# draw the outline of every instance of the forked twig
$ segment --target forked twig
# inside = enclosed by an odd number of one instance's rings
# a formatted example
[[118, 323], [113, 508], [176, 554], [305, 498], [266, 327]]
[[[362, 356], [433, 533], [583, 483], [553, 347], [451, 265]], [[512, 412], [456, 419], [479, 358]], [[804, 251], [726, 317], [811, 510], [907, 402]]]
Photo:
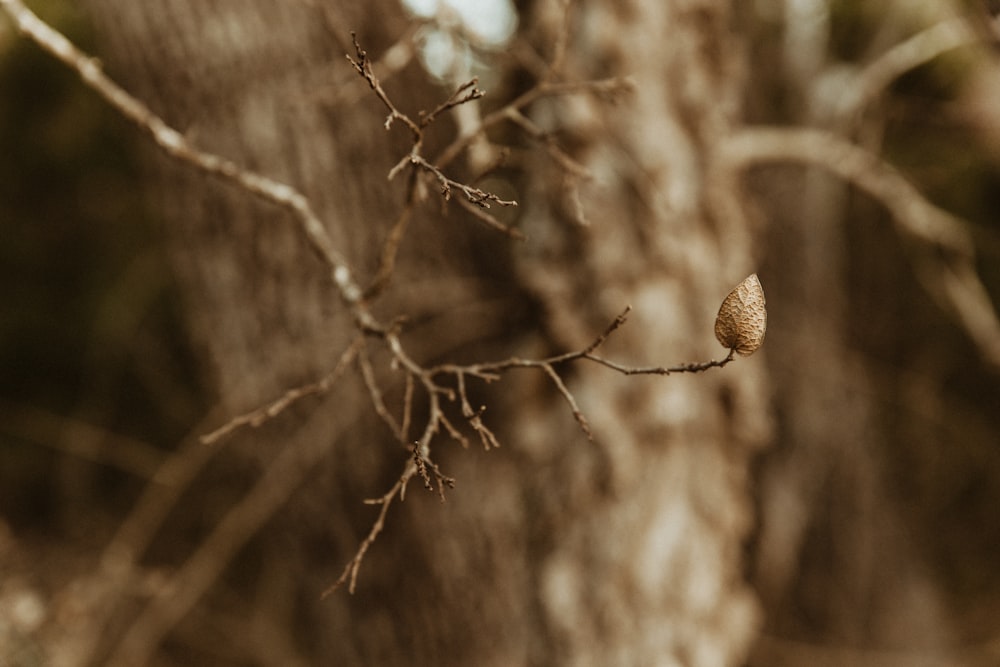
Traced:
[[381, 508], [369, 532], [361, 543], [352, 559], [348, 562], [339, 578], [320, 594], [323, 600], [340, 588], [344, 583], [348, 583], [348, 591], [353, 594], [355, 592], [358, 573], [361, 565], [368, 550], [382, 531], [384, 527], [389, 508], [396, 496], [402, 494], [404, 486], [415, 470], [415, 466], [409, 463], [405, 472], [381, 498], [366, 500], [364, 504], [380, 504]]
[[370, 59], [352, 31], [355, 55], [346, 57], [357, 73], [363, 77], [377, 97], [389, 111], [384, 126], [389, 129], [394, 121], [399, 120], [410, 130], [413, 140], [409, 153], [401, 158], [387, 173], [389, 181], [409, 167], [411, 176], [408, 184], [405, 208], [383, 244], [379, 267], [371, 284], [364, 294], [367, 299], [380, 294], [390, 280], [399, 246], [410, 219], [420, 185], [415, 177], [419, 173], [428, 174], [436, 180], [440, 192], [445, 201], [450, 201], [452, 190], [458, 189], [465, 197], [458, 202], [478, 220], [514, 239], [523, 239], [523, 233], [504, 224], [483, 209], [489, 209], [492, 203], [501, 206], [517, 206], [517, 201], [503, 199], [498, 196], [452, 178], [444, 174], [441, 168], [422, 155], [424, 132], [443, 112], [481, 98], [486, 94], [477, 87], [478, 79], [473, 79], [458, 86], [452, 94], [430, 112], [419, 112], [419, 123], [398, 109], [384, 89], [375, 73]]
[[[681, 364], [670, 367], [626, 367], [593, 354], [618, 329], [624, 325], [631, 310], [629, 305], [593, 341], [581, 350], [537, 360], [514, 357], [496, 362], [465, 365], [445, 364], [423, 369], [410, 367], [404, 401], [404, 414], [410, 414], [413, 382], [420, 382], [428, 398], [429, 416], [422, 438], [411, 447], [411, 456], [402, 474], [390, 490], [380, 498], [365, 502], [369, 504], [381, 504], [382, 508], [370, 531], [346, 566], [340, 577], [322, 593], [324, 598], [349, 581], [349, 592], [354, 592], [357, 574], [365, 555], [383, 528], [388, 506], [398, 494], [402, 500], [408, 480], [418, 474], [428, 490], [435, 491], [432, 474], [437, 483], [436, 488], [443, 501], [443, 486], [454, 486], [454, 479], [442, 474], [428, 454], [431, 441], [442, 425], [451, 437], [467, 448], [469, 439], [448, 420], [441, 408], [440, 398], [458, 402], [459, 409], [471, 428], [479, 437], [486, 451], [498, 447], [500, 443], [494, 432], [482, 421], [486, 406], [474, 408], [469, 398], [466, 377], [474, 377], [488, 383], [501, 379], [503, 372], [518, 368], [537, 368], [547, 375], [568, 405], [582, 432], [592, 441], [594, 436], [589, 423], [572, 393], [556, 370], [556, 366], [581, 360], [588, 360], [626, 375], [649, 374], [661, 375], [702, 372], [712, 368], [721, 368], [734, 360], [733, 349], [723, 360]], [[454, 390], [438, 383], [438, 377], [452, 377]]]
[[442, 113], [450, 109], [480, 98], [484, 97], [485, 92], [477, 87], [478, 83], [478, 78], [473, 78], [472, 80], [460, 85], [452, 95], [429, 113], [419, 112], [421, 118], [420, 127], [427, 127]]
[[627, 306], [589, 345], [580, 350], [536, 360], [513, 357], [499, 361], [465, 365], [443, 364], [425, 370], [432, 377], [452, 375], [455, 379], [456, 391], [463, 414], [480, 434], [487, 438], [487, 448], [500, 446], [492, 432], [482, 424], [481, 416], [484, 409], [473, 410], [468, 400], [465, 380], [466, 376], [478, 377], [488, 383], [499, 379], [505, 371], [517, 368], [536, 368], [542, 371], [552, 380], [560, 394], [565, 398], [582, 430], [591, 439], [593, 435], [588, 422], [556, 370], [556, 366], [582, 360], [590, 361], [627, 375], [667, 375], [683, 373], [699, 373], [714, 368], [722, 368], [734, 360], [735, 351], [731, 349], [724, 359], [678, 364], [673, 366], [629, 367], [593, 354], [612, 334], [626, 322], [632, 306]]
[[386, 405], [379, 387], [369, 357], [363, 348], [358, 359], [365, 385], [368, 390], [371, 403], [377, 414], [388, 426], [397, 440], [403, 441], [403, 430], [390, 412]]
[[382, 87], [372, 68], [371, 62], [366, 52], [360, 45], [353, 30], [351, 34], [356, 56], [346, 55], [347, 59], [358, 73], [367, 81], [372, 90], [388, 110], [389, 114], [384, 123], [384, 127], [388, 130], [396, 119], [401, 122], [411, 131], [417, 144], [422, 140], [422, 127], [413, 121], [405, 114], [398, 110]]

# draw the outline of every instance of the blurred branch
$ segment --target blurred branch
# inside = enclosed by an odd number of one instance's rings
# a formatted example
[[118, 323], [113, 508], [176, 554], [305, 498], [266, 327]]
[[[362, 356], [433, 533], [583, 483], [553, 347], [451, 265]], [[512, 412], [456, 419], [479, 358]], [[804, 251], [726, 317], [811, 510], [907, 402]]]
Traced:
[[364, 292], [364, 298], [368, 300], [372, 299], [382, 292], [389, 284], [395, 268], [395, 263], [399, 248], [409, 225], [415, 204], [416, 186], [416, 172], [413, 171], [407, 188], [408, 194], [407, 200], [404, 206], [383, 243], [381, 250], [379, 264], [374, 277]]
[[[131, 578], [138, 560], [183, 492], [219, 448], [204, 445], [217, 443], [235, 430], [243, 426], [255, 427], [275, 417], [300, 399], [327, 392], [355, 358], [363, 340], [359, 338], [343, 352], [334, 369], [320, 380], [286, 392], [282, 397], [259, 409], [232, 419], [223, 426], [198, 439], [191, 439], [176, 451], [157, 472], [157, 477], [172, 482], [167, 486], [149, 484], [101, 556], [101, 572], [119, 595], [126, 590], [123, 584]], [[235, 552], [252, 534], [261, 523], [251, 523], [244, 516], [245, 534], [231, 533], [228, 538], [218, 537], [216, 541], [232, 545], [232, 549], [218, 553], [219, 564], [204, 563], [184, 580], [184, 573], [196, 556], [204, 553], [205, 542], [167, 586], [173, 591], [178, 586], [187, 586], [193, 590], [183, 592], [188, 602], [184, 609], [169, 609], [156, 612], [151, 604], [146, 613], [146, 628], [133, 628], [132, 635], [154, 643], [142, 650], [151, 651], [163, 633], [195, 603], [207, 584], [196, 577], [198, 572], [223, 567]], [[252, 491], [287, 496], [299, 481], [294, 475], [284, 479], [286, 486], [282, 486], [282, 478], [271, 476], [265, 488], [261, 479]], [[93, 610], [93, 624], [102, 628], [116, 606], [109, 598], [97, 609]], [[136, 638], [129, 648], [124, 641], [118, 650], [128, 656], [122, 664], [142, 664], [131, 660], [140, 647]], [[91, 652], [98, 647], [93, 643], [88, 647], [79, 649], [81, 664], [90, 664]], [[271, 507], [271, 513], [259, 516], [261, 522], [266, 521], [280, 505], [280, 500]], [[295, 456], [298, 449], [290, 447], [282, 456]], [[248, 498], [249, 494], [226, 517], [232, 516]], [[154, 633], [154, 626], [158, 624], [162, 629]], [[95, 640], [99, 637], [95, 631], [90, 639]], [[221, 524], [208, 540], [221, 528]]]
[[981, 41], [980, 36], [970, 27], [966, 18], [957, 17], [936, 24], [919, 32], [889, 49], [864, 67], [857, 75], [856, 84], [849, 88], [855, 91], [854, 106], [844, 111], [848, 114], [860, 111], [869, 105], [880, 95], [898, 78], [908, 72], [928, 63], [948, 51]]
[[135, 476], [160, 482], [168, 482], [157, 474], [165, 457], [164, 453], [147, 442], [116, 433], [84, 421], [52, 412], [30, 405], [16, 405], [0, 400], [0, 431], [17, 438], [43, 445], [72, 456], [95, 463], [114, 467]]
[[900, 234], [916, 243], [919, 251], [914, 258], [916, 272], [926, 289], [954, 314], [983, 357], [996, 368], [1000, 368], [1000, 321], [990, 297], [975, 268], [974, 244], [966, 222], [931, 203], [892, 166], [872, 153], [849, 142], [830, 132], [804, 128], [765, 128], [746, 128], [736, 132], [721, 146], [719, 158], [727, 169], [739, 170], [774, 162], [803, 163], [825, 168], [881, 203], [889, 211]]
[[125, 633], [107, 664], [113, 667], [125, 667], [148, 664], [153, 653], [165, 635], [183, 617], [214, 582], [229, 562], [254, 534], [272, 517], [315, 466], [327, 455], [336, 439], [332, 433], [323, 439], [303, 438], [280, 451], [254, 486], [227, 512], [179, 569], [138, 615]]
[[581, 179], [588, 179], [592, 178], [590, 171], [584, 166], [565, 153], [547, 133], [515, 107], [509, 106], [505, 108], [507, 119], [522, 129], [528, 136], [542, 144], [553, 159], [568, 174]]
[[[180, 497], [210, 460], [220, 449], [203, 446], [196, 437], [190, 436], [183, 440], [158, 468], [150, 483], [146, 484], [128, 515], [119, 525], [114, 536], [105, 547], [99, 559], [99, 566], [74, 583], [74, 603], [86, 611], [81, 616], [87, 622], [68, 630], [56, 651], [65, 654], [65, 660], [59, 660], [54, 654], [52, 662], [70, 665], [94, 665], [94, 658], [104, 634], [122, 599], [133, 596], [144, 580], [157, 577], [145, 577], [138, 565], [138, 560], [152, 541]], [[201, 424], [192, 431], [197, 434]]]
[[522, 110], [542, 98], [589, 92], [602, 97], [614, 99], [634, 89], [635, 83], [627, 77], [613, 77], [599, 80], [562, 82], [542, 80], [509, 103], [485, 116], [478, 126], [462, 134], [444, 148], [432, 162], [442, 168], [454, 161], [473, 141], [488, 129], [502, 122], [510, 120], [511, 110]]

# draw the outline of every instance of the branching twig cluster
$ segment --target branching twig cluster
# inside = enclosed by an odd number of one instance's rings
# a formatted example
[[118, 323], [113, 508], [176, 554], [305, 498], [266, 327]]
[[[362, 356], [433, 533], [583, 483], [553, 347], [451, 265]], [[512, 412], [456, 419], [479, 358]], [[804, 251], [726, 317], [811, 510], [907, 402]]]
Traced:
[[588, 170], [559, 147], [554, 140], [523, 113], [528, 106], [542, 98], [584, 92], [612, 98], [630, 89], [632, 85], [627, 79], [616, 78], [594, 81], [566, 82], [557, 79], [565, 43], [565, 34], [556, 46], [552, 64], [535, 85], [512, 101], [482, 118], [477, 127], [459, 136], [432, 158], [423, 155], [424, 132], [446, 111], [481, 98], [486, 94], [478, 86], [477, 78], [460, 84], [452, 94], [430, 112], [418, 112], [417, 121], [400, 110], [387, 94], [375, 72], [371, 60], [352, 32], [355, 54], [346, 56], [356, 71], [366, 82], [388, 111], [384, 124], [387, 131], [397, 121], [408, 129], [413, 140], [410, 149], [388, 172], [388, 179], [392, 180], [409, 167], [411, 176], [407, 185], [406, 205], [383, 244], [379, 267], [373, 280], [365, 291], [366, 298], [373, 298], [386, 288], [393, 273], [399, 245], [412, 216], [412, 209], [420, 198], [421, 182], [417, 177], [419, 172], [429, 176], [446, 202], [452, 200], [452, 193], [456, 190], [463, 195], [454, 199], [462, 208], [483, 224], [516, 240], [525, 239], [521, 231], [502, 222], [489, 210], [493, 204], [503, 207], [517, 206], [517, 201], [503, 199], [497, 195], [448, 176], [445, 171], [475, 140], [485, 140], [487, 131], [503, 122], [509, 122], [522, 129], [529, 138], [541, 144], [553, 160], [572, 182], [591, 178]]
[[[413, 138], [410, 150], [388, 173], [390, 179], [407, 172], [406, 203], [383, 242], [380, 267], [363, 290], [305, 194], [295, 188], [246, 169], [229, 160], [193, 147], [185, 137], [104, 74], [99, 64], [34, 15], [20, 0], [0, 0], [0, 5], [21, 32], [72, 69], [111, 106], [145, 132], [170, 157], [219, 178], [289, 212], [324, 264], [359, 333], [330, 373], [312, 383], [287, 390], [271, 403], [231, 419], [202, 438], [202, 444], [215, 444], [244, 427], [256, 427], [274, 418], [302, 399], [326, 393], [354, 366], [369, 393], [372, 408], [403, 448], [403, 471], [387, 492], [366, 503], [381, 506], [371, 528], [325, 596], [346, 584], [354, 592], [362, 561], [384, 527], [392, 502], [404, 499], [408, 482], [415, 477], [443, 500], [456, 481], [444, 473], [432, 457], [432, 445], [442, 433], [468, 448], [471, 432], [487, 450], [500, 446], [497, 436], [484, 419], [486, 407], [470, 400], [469, 381], [495, 382], [512, 369], [535, 369], [544, 373], [567, 404], [584, 435], [592, 439], [595, 434], [560, 371], [568, 364], [587, 360], [624, 375], [694, 373], [725, 366], [734, 359], [732, 351], [722, 360], [663, 367], [628, 367], [596, 354], [600, 346], [627, 321], [628, 307], [584, 349], [540, 359], [511, 358], [494, 362], [424, 367], [407, 354], [400, 326], [380, 321], [369, 308], [372, 301], [386, 289], [393, 274], [397, 253], [420, 196], [422, 179], [434, 181], [445, 200], [453, 198], [479, 220], [515, 239], [522, 235], [492, 215], [491, 206], [513, 206], [517, 204], [448, 175], [448, 169], [475, 140], [484, 140], [489, 129], [508, 121], [541, 146], [569, 179], [589, 178], [588, 172], [530, 119], [525, 109], [544, 97], [584, 92], [613, 96], [630, 87], [628, 80], [562, 81], [558, 76], [568, 36], [559, 37], [550, 66], [533, 87], [502, 107], [483, 116], [476, 127], [466, 130], [433, 158], [423, 155], [424, 132], [444, 113], [484, 97], [474, 79], [463, 84], [431, 111], [412, 117], [401, 111], [383, 88], [366, 53], [355, 37], [349, 61], [388, 111], [384, 126], [403, 125]], [[947, 248], [956, 279], [944, 289], [983, 345], [1000, 340], [994, 311], [983, 302], [981, 285], [969, 277], [970, 253], [954, 219], [929, 204], [882, 162], [850, 145], [820, 134], [759, 130], [738, 134], [725, 143], [723, 156], [734, 169], [769, 160], [821, 161], [888, 204], [905, 231], [922, 242]], [[115, 654], [114, 664], [143, 664], [169, 629], [192, 607], [232, 556], [280, 505], [301, 478], [301, 452], [289, 447], [243, 499], [235, 505], [166, 586], [173, 594], [153, 599], [130, 627]], [[117, 576], [129, 579], [150, 534], [136, 527], [134, 538], [126, 531], [109, 551], [119, 555]], [[403, 386], [402, 400], [394, 406], [386, 400], [369, 347], [375, 345], [388, 354]], [[150, 526], [148, 516], [161, 518], [180, 492], [178, 486], [169, 494], [139, 505], [125, 526]], [[427, 421], [414, 425], [417, 402], [423, 401]], [[326, 450], [313, 447], [305, 459], [316, 462]], [[447, 407], [457, 410], [466, 424], [448, 416]], [[204, 460], [206, 448], [202, 446], [192, 460]]]
[[[462, 183], [445, 175], [441, 168], [422, 155], [425, 130], [446, 111], [481, 98], [485, 95], [475, 78], [458, 86], [450, 96], [429, 112], [419, 111], [417, 121], [399, 110], [384, 89], [374, 72], [372, 63], [367, 53], [358, 42], [356, 35], [352, 33], [355, 56], [347, 55], [348, 60], [359, 75], [363, 77], [369, 86], [388, 111], [384, 126], [388, 131], [397, 120], [406, 127], [412, 136], [412, 144], [409, 152], [388, 172], [388, 179], [392, 180], [407, 167], [429, 174], [437, 182], [440, 192], [446, 201], [451, 199], [452, 189], [457, 190], [465, 196], [463, 203], [471, 204], [480, 209], [489, 209], [492, 202], [500, 206], [517, 206], [517, 201], [505, 200], [496, 195]], [[390, 236], [392, 243], [386, 243], [382, 256], [382, 265], [377, 273], [377, 279], [367, 291], [368, 296], [373, 296], [383, 289], [392, 274], [396, 251], [401, 237], [410, 218], [409, 211], [397, 221]], [[484, 211], [478, 211], [474, 216], [493, 228], [501, 231], [513, 238], [524, 238], [518, 230], [505, 225], [492, 215]], [[417, 178], [411, 178], [408, 185], [407, 208], [411, 208], [418, 198], [419, 182]]]
[[[31, 12], [20, 0], [0, 0], [0, 6], [14, 21], [19, 31], [75, 71], [84, 83], [144, 132], [170, 157], [221, 179], [288, 211], [325, 264], [344, 305], [349, 309], [360, 335], [341, 355], [332, 372], [314, 382], [288, 390], [268, 404], [232, 419], [201, 438], [201, 447], [182, 449], [164, 465], [187, 473], [170, 477], [176, 483], [165, 493], [153, 488], [138, 504], [105, 554], [102, 576], [129, 581], [156, 527], [208, 458], [207, 445], [216, 444], [242, 427], [256, 427], [272, 419], [303, 398], [328, 392], [350, 366], [356, 365], [369, 393], [374, 410], [408, 451], [403, 473], [382, 497], [365, 502], [382, 506], [374, 523], [341, 575], [325, 595], [347, 582], [353, 592], [362, 560], [382, 530], [392, 501], [404, 498], [408, 482], [415, 476], [444, 500], [444, 489], [456, 484], [431, 457], [431, 445], [441, 430], [467, 448], [468, 436], [445, 414], [445, 403], [456, 404], [467, 426], [487, 449], [499, 446], [499, 439], [483, 419], [485, 406], [474, 406], [469, 397], [466, 379], [473, 378], [490, 383], [512, 368], [536, 368], [544, 372], [567, 402], [582, 430], [592, 438], [591, 428], [556, 367], [584, 358], [624, 373], [694, 372], [729, 363], [731, 356], [721, 361], [666, 368], [630, 369], [594, 355], [596, 348], [625, 321], [627, 310], [587, 349], [542, 360], [511, 359], [495, 363], [422, 367], [406, 353], [398, 326], [381, 322], [372, 313], [368, 304], [384, 289], [393, 271], [395, 256], [418, 197], [418, 174], [430, 174], [446, 200], [457, 189], [460, 203], [485, 223], [517, 239], [520, 235], [487, 212], [491, 205], [512, 206], [516, 203], [447, 176], [444, 171], [474, 139], [502, 120], [512, 121], [538, 140], [566, 171], [580, 178], [586, 171], [563, 152], [520, 112], [543, 96], [589, 91], [611, 95], [629, 85], [620, 79], [567, 84], [548, 77], [504, 107], [483, 118], [476, 129], [457, 138], [433, 160], [421, 155], [424, 130], [446, 111], [483, 97], [474, 79], [460, 86], [440, 105], [414, 119], [399, 110], [382, 87], [363, 48], [354, 39], [355, 55], [347, 57], [389, 112], [384, 125], [389, 129], [395, 121], [405, 126], [414, 138], [410, 151], [390, 173], [390, 178], [411, 167], [406, 205], [384, 242], [381, 266], [368, 289], [362, 289], [305, 194], [295, 188], [239, 166], [228, 159], [194, 148], [187, 138], [106, 75], [99, 62], [84, 53]], [[163, 636], [192, 607], [237, 550], [274, 513], [301, 478], [302, 461], [316, 461], [325, 451], [324, 447], [285, 449], [253, 488], [225, 516], [168, 583], [172, 595], [154, 598], [132, 624], [111, 658], [111, 664], [144, 664]], [[371, 338], [385, 348], [406, 379], [399, 419], [386, 402], [367, 348]], [[426, 402], [428, 417], [416, 439], [410, 441], [414, 404], [421, 395]], [[113, 599], [104, 599], [93, 626], [103, 627], [115, 607]], [[80, 659], [86, 663], [98, 645], [92, 640], [82, 646]], [[107, 590], [127, 590], [110, 585]]]

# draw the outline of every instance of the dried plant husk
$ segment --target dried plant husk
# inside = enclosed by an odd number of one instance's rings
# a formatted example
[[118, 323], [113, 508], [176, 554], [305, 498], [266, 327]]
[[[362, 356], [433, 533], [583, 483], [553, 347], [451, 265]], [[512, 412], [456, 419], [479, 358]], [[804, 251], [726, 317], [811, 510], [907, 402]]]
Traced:
[[743, 356], [749, 356], [762, 345], [766, 329], [766, 319], [765, 296], [758, 277], [755, 272], [749, 276], [727, 295], [720, 308], [715, 324], [715, 335], [723, 346]]

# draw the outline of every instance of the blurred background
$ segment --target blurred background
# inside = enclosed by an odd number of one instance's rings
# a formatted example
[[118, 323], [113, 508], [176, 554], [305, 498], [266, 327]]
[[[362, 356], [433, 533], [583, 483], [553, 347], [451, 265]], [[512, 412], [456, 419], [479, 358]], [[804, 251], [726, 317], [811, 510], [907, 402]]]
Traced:
[[[717, 665], [1000, 665], [1000, 370], [987, 336], [977, 339], [949, 300], [935, 252], [900, 231], [883, 205], [817, 164], [767, 162], [747, 169], [740, 184], [754, 260], [768, 299], [769, 334], [754, 373], [764, 389], [755, 408], [769, 424], [745, 461], [745, 501], [754, 519], [734, 540], [741, 575], [756, 599], [748, 637]], [[62, 65], [20, 36], [6, 17], [0, 18], [0, 665], [49, 665], [77, 612], [81, 586], [132, 508], [173, 454], [233, 414], [316, 376], [310, 354], [247, 348], [236, 362], [205, 342], [221, 325], [206, 314], [218, 305], [196, 294], [210, 264], [184, 245], [200, 221], [224, 218], [232, 209], [176, 204], [196, 218], [187, 229], [164, 201], [192, 175], [156, 163], [147, 140]], [[891, 164], [929, 202], [959, 217], [975, 249], [974, 267], [995, 313], [1000, 293], [1000, 28], [991, 2], [970, 1], [757, 0], [743, 3], [692, 3], [734, 41], [703, 46], [736, 63], [741, 124], [821, 128], [864, 148]], [[601, 31], [608, 3], [520, 3], [383, 2], [377, 10], [343, 9], [340, 3], [276, 0], [270, 4], [341, 32], [322, 46], [336, 66], [336, 99], [322, 108], [335, 132], [369, 132], [381, 154], [351, 145], [340, 157], [384, 175], [406, 142], [382, 137], [378, 105], [344, 65], [345, 25], [357, 25], [392, 81], [391, 92], [424, 109], [463, 76], [479, 74], [498, 101], [524, 90], [533, 73], [529, 57], [509, 57], [528, 43], [544, 54], [554, 16], [573, 16], [569, 46], [591, 54], [594, 73], [627, 76], [626, 58], [598, 57], [607, 40], [630, 41]], [[367, 531], [372, 513], [325, 521], [327, 502], [349, 504], [384, 493], [400, 465], [358, 448], [340, 459], [364, 472], [344, 478], [317, 465], [322, 495], [298, 499], [286, 517], [293, 530], [269, 522], [221, 576], [210, 606], [196, 610], [153, 659], [155, 664], [318, 664], [347, 633], [376, 632], [393, 621], [368, 615], [352, 626], [354, 598], [339, 599], [320, 625], [309, 610]], [[510, 341], [545, 352], [530, 331], [558, 326], [543, 288], [519, 286], [511, 297], [504, 278], [551, 258], [557, 243], [534, 227], [545, 256], [524, 263], [486, 234], [462, 235], [460, 259], [421, 246], [421, 261], [472, 284], [448, 304], [475, 314], [476, 327], [452, 333], [444, 354], [512, 355]], [[87, 639], [93, 655], [102, 656], [147, 594], [180, 565], [272, 456], [265, 443], [287, 436], [284, 422], [256, 434], [238, 457], [204, 467], [152, 541], [146, 570], [114, 617]], [[139, 48], [114, 29], [113, 3], [48, 0], [30, 6], [87, 52], [110, 55], [110, 71], [137, 92], [164, 90], [152, 105], [200, 141], [216, 141], [212, 124], [240, 113], [236, 104], [199, 115], [197, 98], [171, 108], [169, 88], [217, 71], [175, 66], [189, 55], [167, 39], [142, 67], [124, 65]], [[589, 150], [589, 107], [535, 108], [533, 119], [570, 126], [549, 136], [594, 171], [629, 163], [617, 153]], [[278, 639], [221, 649], [217, 637], [242, 637], [263, 627], [239, 611], [284, 596], [297, 600], [275, 622], [295, 625]], [[449, 280], [405, 284], [398, 302], [416, 309], [428, 341], [444, 340], [437, 311], [419, 308]], [[240, 261], [261, 271], [242, 290], [261, 292], [275, 274], [267, 257], [280, 232], [265, 232]], [[491, 182], [530, 199], [514, 216], [535, 216], [527, 168], [515, 157]], [[528, 645], [512, 664], [600, 664], [554, 644], [541, 648]], [[309, 322], [338, 320], [324, 312], [281, 330], [311, 350], [336, 349], [345, 337], [310, 335]], [[363, 573], [402, 567], [393, 556], [435, 562], [383, 537]], [[373, 267], [378, 250], [349, 228], [340, 238], [363, 269]], [[318, 570], [301, 581], [281, 571], [285, 554], [302, 550]], [[409, 633], [436, 637], [436, 652], [462, 645], [449, 633], [438, 636], [431, 611]], [[676, 663], [638, 649], [614, 664], [713, 664], [711, 657]], [[337, 664], [393, 664], [366, 643]], [[503, 454], [497, 468], [514, 470], [539, 464], [529, 455]], [[175, 65], [163, 82], [142, 77], [160, 55]], [[377, 175], [344, 196], [378, 197], [385, 182]], [[385, 530], [398, 531], [421, 513], [409, 501]], [[266, 158], [235, 142], [232, 151], [269, 170]], [[278, 285], [313, 290], [306, 278], [279, 274]], [[280, 369], [249, 376], [256, 353]], [[545, 208], [552, 218], [571, 218], [565, 198]], [[214, 222], [213, 243], [227, 244], [226, 222]], [[396, 200], [377, 204], [379, 219], [392, 220]], [[477, 652], [466, 647], [450, 659], [476, 665]], [[369, 610], [385, 587], [359, 594]], [[275, 583], [271, 590], [245, 585], [247, 580]], [[338, 121], [350, 113], [379, 122]], [[328, 173], [306, 187], [322, 191]], [[627, 99], [608, 113], [627, 115]], [[578, 340], [549, 331], [546, 340]], [[566, 416], [558, 400], [544, 408]], [[743, 373], [742, 360], [721, 372]]]

